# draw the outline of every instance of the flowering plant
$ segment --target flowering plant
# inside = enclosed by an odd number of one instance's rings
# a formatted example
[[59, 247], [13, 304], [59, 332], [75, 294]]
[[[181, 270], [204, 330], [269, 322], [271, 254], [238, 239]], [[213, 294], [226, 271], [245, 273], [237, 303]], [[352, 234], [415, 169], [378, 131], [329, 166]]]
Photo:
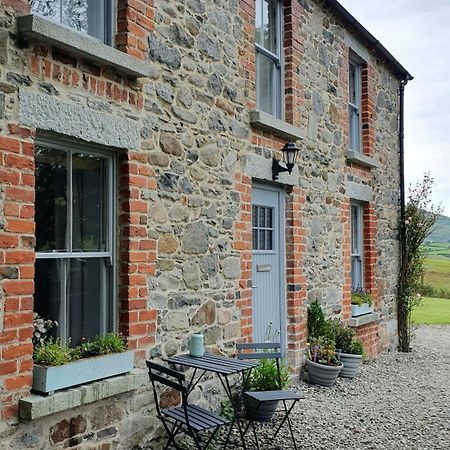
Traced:
[[341, 364], [337, 357], [336, 353], [336, 349], [334, 341], [328, 338], [322, 337], [317, 338], [319, 339], [313, 339], [308, 343], [307, 352], [307, 356], [309, 360], [319, 364], [330, 366], [338, 366]]
[[45, 319], [38, 314], [34, 312], [34, 318], [33, 322], [34, 326], [33, 336], [32, 340], [35, 347], [42, 343], [48, 339], [48, 334], [51, 329], [59, 326], [58, 322], [49, 319]]

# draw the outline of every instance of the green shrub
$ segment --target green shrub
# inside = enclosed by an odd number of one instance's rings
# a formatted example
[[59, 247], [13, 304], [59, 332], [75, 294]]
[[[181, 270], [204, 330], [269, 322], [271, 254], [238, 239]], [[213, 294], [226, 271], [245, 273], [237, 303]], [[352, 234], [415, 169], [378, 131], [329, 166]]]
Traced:
[[359, 289], [353, 290], [351, 296], [351, 304], [357, 305], [361, 305], [367, 303], [368, 303], [370, 307], [373, 303], [373, 300], [370, 293], [360, 288]]
[[365, 354], [365, 350], [363, 345], [360, 339], [356, 338], [350, 343], [350, 346], [346, 349], [345, 353], [364, 356]]
[[98, 335], [91, 341], [84, 342], [80, 345], [82, 357], [86, 357], [112, 353], [120, 353], [126, 350], [126, 342], [125, 338], [121, 336], [114, 333], [110, 333], [105, 335]]
[[281, 385], [278, 376], [276, 360], [274, 359], [261, 359], [259, 365], [253, 369], [249, 378], [246, 383], [245, 388], [246, 390], [255, 391], [261, 391], [278, 390], [283, 389], [289, 385], [289, 372], [283, 358], [280, 362], [280, 371]]
[[348, 327], [340, 326], [337, 332], [336, 339], [336, 348], [340, 350], [345, 353], [351, 353], [348, 351], [351, 347], [352, 343], [355, 338], [355, 334], [356, 334], [354, 330]]
[[307, 323], [308, 333], [309, 339], [317, 338], [321, 335], [325, 322], [324, 314], [318, 301], [316, 300], [309, 305], [307, 312]]
[[49, 339], [40, 343], [35, 347], [33, 357], [34, 363], [45, 366], [60, 366], [74, 361], [80, 358], [79, 351], [75, 348], [71, 348], [68, 346], [63, 344], [59, 338], [55, 339]]

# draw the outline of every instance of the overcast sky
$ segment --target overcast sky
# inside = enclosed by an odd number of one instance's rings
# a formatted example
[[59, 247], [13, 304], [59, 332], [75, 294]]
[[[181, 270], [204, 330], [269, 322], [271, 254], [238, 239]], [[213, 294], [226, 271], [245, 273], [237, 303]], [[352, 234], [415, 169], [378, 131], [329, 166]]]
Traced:
[[358, 0], [340, 0], [341, 4], [370, 32], [375, 36], [415, 78], [405, 87], [405, 161], [407, 184], [421, 178], [424, 171], [429, 171], [435, 180], [434, 193], [434, 201], [443, 205], [445, 215], [450, 215], [450, 0], [374, 0], [370, 1]]

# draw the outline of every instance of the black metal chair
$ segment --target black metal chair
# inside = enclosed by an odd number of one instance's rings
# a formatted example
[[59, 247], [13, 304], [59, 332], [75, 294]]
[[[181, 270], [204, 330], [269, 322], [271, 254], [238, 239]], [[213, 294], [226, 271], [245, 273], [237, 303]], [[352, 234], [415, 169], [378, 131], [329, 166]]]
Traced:
[[[205, 450], [213, 440], [217, 432], [221, 426], [229, 424], [230, 421], [212, 412], [195, 405], [188, 404], [188, 397], [187, 388], [184, 384], [185, 380], [185, 375], [175, 370], [151, 361], [147, 361], [147, 366], [149, 370], [149, 376], [152, 384], [158, 418], [160, 419], [168, 435], [168, 441], [163, 449], [168, 449], [172, 443], [176, 449], [182, 448], [175, 443], [175, 437], [182, 432], [192, 437], [196, 447], [199, 450]], [[160, 409], [158, 394], [156, 387], [156, 382], [180, 392], [182, 401], [181, 406], [165, 409]], [[205, 431], [209, 432], [209, 436], [202, 436]], [[202, 441], [204, 437], [206, 438], [206, 442], [202, 445]]]
[[[252, 415], [248, 418], [250, 422], [244, 432], [245, 435], [251, 425], [256, 443], [257, 449], [260, 449], [254, 424], [255, 417], [259, 409], [267, 402], [279, 401], [283, 403], [284, 409], [278, 412], [284, 413], [284, 417], [274, 433], [273, 437], [277, 437], [276, 436], [286, 421], [290, 431], [294, 449], [297, 450], [297, 448], [291, 422], [289, 415], [296, 404], [302, 397], [297, 393], [290, 390], [274, 390], [270, 391], [246, 391], [243, 393], [253, 399], [256, 405]], [[259, 360], [266, 359], [275, 359], [279, 384], [281, 387], [281, 379], [280, 360], [282, 356], [280, 343], [236, 343], [237, 353], [239, 359], [255, 359]], [[250, 370], [244, 377], [244, 386], [251, 374]], [[293, 401], [288, 407], [287, 402]]]

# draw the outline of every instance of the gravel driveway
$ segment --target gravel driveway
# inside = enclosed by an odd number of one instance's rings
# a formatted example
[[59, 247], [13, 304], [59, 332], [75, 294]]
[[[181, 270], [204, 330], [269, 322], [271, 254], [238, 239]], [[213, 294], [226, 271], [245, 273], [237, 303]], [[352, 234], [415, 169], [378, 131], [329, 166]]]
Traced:
[[[364, 364], [360, 373], [354, 380], [339, 378], [334, 388], [317, 387], [300, 381], [299, 389], [306, 397], [300, 402], [293, 417], [299, 448], [312, 450], [321, 449], [409, 449], [429, 449], [450, 450], [450, 326], [423, 326], [418, 329], [413, 343], [414, 351], [408, 354], [400, 353], [385, 353], [379, 356], [377, 360]], [[274, 440], [267, 438], [262, 440], [260, 449], [293, 449], [287, 430]], [[261, 425], [261, 432], [273, 430], [273, 425]]]

